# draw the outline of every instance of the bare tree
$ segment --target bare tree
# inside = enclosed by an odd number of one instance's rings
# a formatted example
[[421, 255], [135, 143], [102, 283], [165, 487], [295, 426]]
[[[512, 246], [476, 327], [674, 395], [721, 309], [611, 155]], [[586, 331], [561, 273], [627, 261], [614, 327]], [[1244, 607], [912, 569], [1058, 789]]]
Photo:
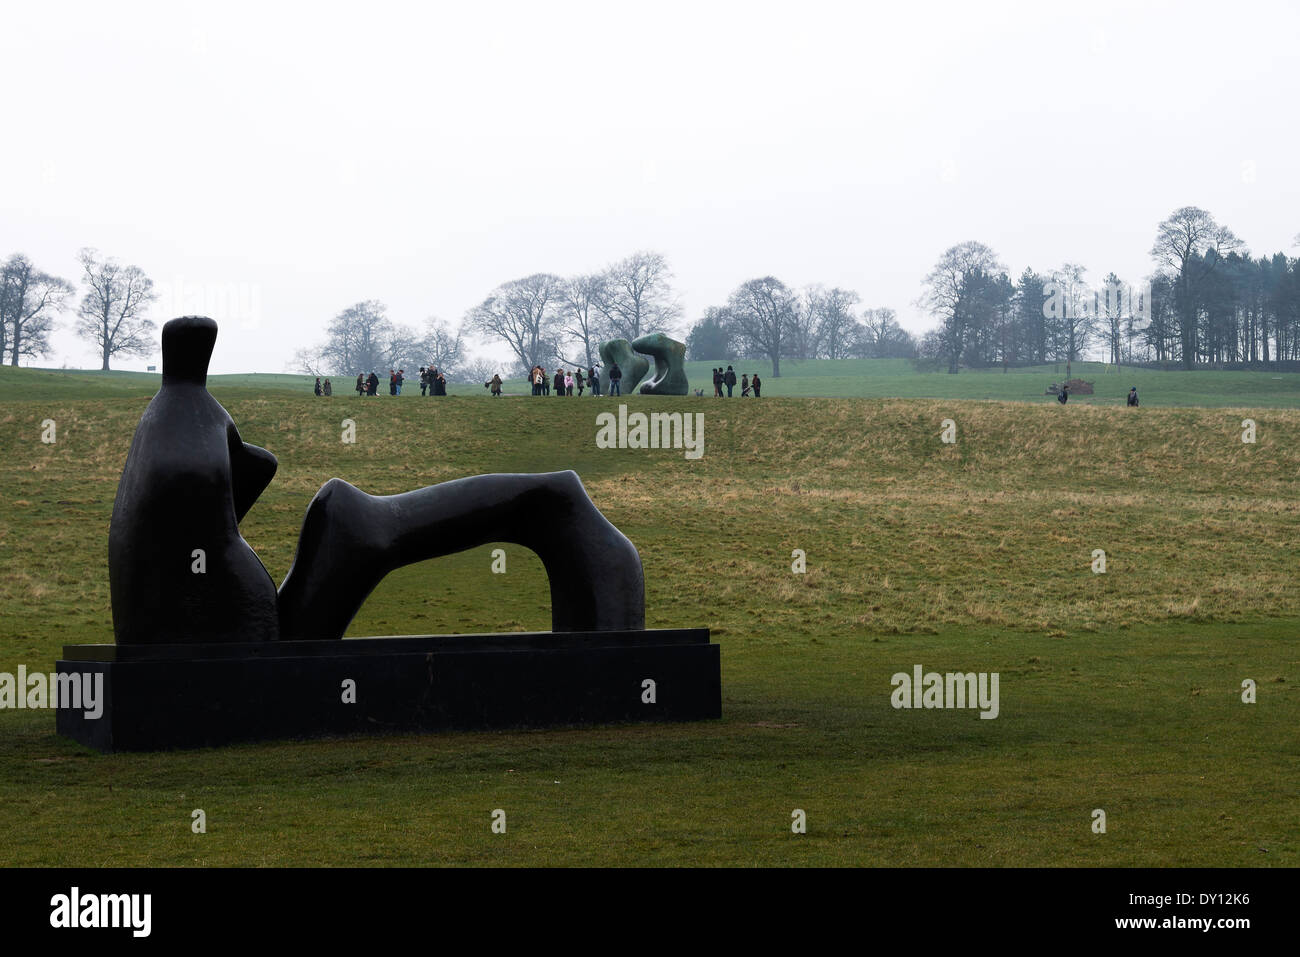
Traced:
[[65, 309], [76, 289], [70, 282], [37, 270], [26, 256], [15, 254], [0, 267], [0, 362], [2, 362], [7, 341], [13, 367], [17, 366], [21, 357], [37, 357], [49, 352], [49, 334], [53, 327], [54, 316]]
[[78, 259], [83, 268], [83, 282], [86, 289], [78, 310], [77, 334], [95, 344], [102, 357], [102, 370], [109, 370], [110, 359], [116, 355], [149, 356], [156, 350], [153, 338], [156, 325], [144, 315], [146, 307], [156, 299], [152, 282], [138, 266], [122, 266], [113, 258], [99, 259], [97, 250], [87, 248], [80, 251]]
[[583, 360], [563, 359], [567, 365], [581, 365], [584, 369], [594, 366], [605, 325], [599, 304], [607, 298], [606, 275], [602, 273], [577, 276], [565, 280], [560, 284], [557, 308], [560, 326], [560, 334], [580, 347]]
[[1051, 281], [1043, 286], [1048, 298], [1044, 305], [1044, 315], [1051, 331], [1055, 332], [1056, 358], [1066, 360], [1066, 379], [1070, 379], [1072, 362], [1081, 358], [1097, 331], [1098, 315], [1097, 294], [1084, 280], [1085, 267], [1067, 263], [1052, 273]]
[[820, 300], [825, 291], [820, 285], [811, 285], [803, 290], [802, 294], [796, 297], [784, 339], [783, 357], [797, 361], [816, 357], [818, 349], [817, 328]]
[[1112, 270], [1104, 279], [1102, 289], [1098, 291], [1097, 299], [1098, 307], [1098, 322], [1107, 345], [1109, 362], [1115, 366], [1118, 373], [1122, 359], [1123, 323], [1126, 304], [1124, 300], [1124, 286], [1118, 276]]
[[728, 314], [736, 334], [753, 354], [771, 359], [774, 378], [780, 376], [780, 359], [784, 353], [787, 338], [800, 306], [799, 296], [774, 277], [769, 276], [746, 282], [730, 296], [728, 307]]
[[556, 354], [558, 333], [556, 306], [563, 280], [553, 274], [539, 273], [501, 285], [480, 305], [470, 310], [466, 317], [467, 325], [479, 333], [499, 339], [508, 345], [525, 371]]
[[475, 357], [460, 364], [454, 376], [448, 376], [453, 381], [470, 384], [490, 382], [494, 374], [504, 371], [501, 362], [481, 357]]
[[816, 285], [807, 292], [807, 300], [815, 327], [812, 338], [815, 346], [815, 355], [830, 359], [848, 358], [852, 347], [856, 322], [853, 311], [861, 299], [856, 292], [835, 287], [828, 290]]
[[426, 321], [424, 334], [419, 343], [421, 361], [417, 365], [431, 366], [439, 370], [449, 380], [457, 377], [463, 360], [463, 333], [460, 327], [452, 327], [450, 323], [440, 320], [435, 317], [430, 317]]
[[941, 331], [949, 364], [948, 373], [956, 374], [968, 340], [982, 319], [981, 310], [985, 297], [984, 287], [997, 274], [1005, 271], [993, 250], [982, 243], [968, 241], [947, 249], [924, 280], [925, 290], [920, 301], [942, 324]]
[[1197, 289], [1222, 262], [1225, 255], [1243, 244], [1228, 228], [1218, 224], [1210, 213], [1197, 207], [1184, 207], [1177, 210], [1159, 225], [1151, 254], [1158, 263], [1172, 274], [1174, 286], [1174, 307], [1180, 322], [1183, 366], [1190, 369], [1195, 362], [1198, 344]]
[[385, 305], [377, 300], [365, 300], [342, 310], [328, 325], [326, 342], [315, 351], [319, 356], [318, 365], [326, 370], [327, 374], [352, 376], [359, 372], [369, 373], [386, 367], [392, 356], [392, 346], [395, 330], [393, 323], [388, 319]]
[[649, 332], [673, 332], [680, 315], [680, 308], [673, 295], [670, 283], [672, 275], [663, 256], [653, 252], [638, 252], [611, 266], [603, 273], [599, 299], [593, 301], [605, 319], [606, 332], [612, 336], [625, 338], [631, 341]]
[[287, 365], [287, 371], [318, 377], [338, 374], [331, 371], [319, 347], [305, 347], [296, 351], [293, 357]]
[[863, 358], [911, 358], [917, 354], [917, 344], [912, 335], [902, 328], [897, 321], [895, 310], [885, 307], [864, 310], [862, 323], [858, 326], [856, 342], [851, 343], [852, 351]]

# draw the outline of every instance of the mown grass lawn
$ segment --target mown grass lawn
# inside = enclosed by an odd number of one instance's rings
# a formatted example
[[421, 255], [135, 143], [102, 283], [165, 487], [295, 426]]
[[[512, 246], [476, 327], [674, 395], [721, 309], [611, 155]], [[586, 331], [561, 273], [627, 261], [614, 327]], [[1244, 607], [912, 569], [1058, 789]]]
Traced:
[[[280, 474], [243, 523], [243, 533], [278, 581], [289, 566], [303, 509], [321, 483], [335, 474], [378, 494], [482, 472], [576, 469], [599, 507], [639, 546], [645, 566], [649, 626], [710, 626], [723, 651], [723, 718], [719, 722], [269, 743], [171, 754], [101, 756], [55, 736], [53, 712], [0, 711], [0, 861], [9, 864], [683, 864], [1296, 865], [1300, 834], [1294, 795], [1300, 760], [1296, 627], [1300, 620], [1300, 410], [1117, 408], [943, 399], [765, 398], [757, 403], [635, 397], [639, 407], [704, 412], [705, 456], [691, 462], [678, 450], [597, 450], [595, 412], [617, 402], [321, 399], [214, 384], [245, 437], [280, 457]], [[0, 671], [51, 667], [63, 644], [111, 641], [105, 543], [118, 474], [146, 396], [67, 388], [0, 404]], [[488, 547], [400, 571], [381, 585], [353, 624], [350, 635], [546, 629], [550, 601], [539, 561], [509, 545], [507, 575], [491, 575]], [[894, 710], [890, 675], [918, 664], [927, 670], [1000, 672], [1000, 717], [982, 721], [975, 710]], [[790, 833], [793, 809], [807, 811], [808, 834]], [[356, 420], [357, 443], [340, 442], [342, 418]], [[1258, 704], [1241, 703], [1243, 679], [1258, 683]], [[507, 835], [488, 828], [495, 808], [507, 811]], [[1256, 419], [1257, 442], [1241, 442], [1241, 419]], [[205, 810], [209, 832], [191, 833], [191, 811]], [[943, 418], [956, 422], [957, 443], [939, 441]], [[791, 573], [793, 550], [807, 552], [807, 573]], [[1092, 573], [1093, 550], [1106, 550], [1106, 574]], [[1105, 835], [1090, 830], [1096, 808], [1108, 815]], [[44, 420], [56, 422], [57, 442], [40, 442]]]

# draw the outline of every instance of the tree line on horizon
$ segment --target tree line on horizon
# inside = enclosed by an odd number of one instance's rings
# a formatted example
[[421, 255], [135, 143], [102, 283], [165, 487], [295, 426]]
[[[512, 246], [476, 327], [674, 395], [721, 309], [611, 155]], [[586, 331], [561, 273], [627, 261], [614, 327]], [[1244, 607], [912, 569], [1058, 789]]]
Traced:
[[925, 279], [921, 302], [939, 323], [920, 340], [920, 357], [956, 373], [961, 366], [986, 367], [1078, 361], [1097, 346], [1112, 365], [1153, 363], [1160, 366], [1240, 368], [1300, 360], [1300, 259], [1280, 253], [1253, 258], [1233, 232], [1200, 207], [1182, 207], [1159, 224], [1151, 252], [1156, 270], [1141, 283], [1125, 282], [1111, 271], [1098, 287], [1086, 282], [1082, 265], [1067, 263], [1046, 274], [1027, 267], [1014, 282], [992, 249], [978, 242], [967, 242], [948, 248]]
[[[487, 381], [502, 363], [470, 357], [465, 339], [475, 335], [507, 346], [516, 376], [535, 366], [588, 367], [599, 364], [599, 344], [659, 331], [685, 340], [688, 360], [764, 360], [778, 377], [782, 359], [912, 358], [920, 368], [989, 368], [1077, 361], [1099, 351], [1112, 365], [1153, 363], [1165, 367], [1279, 367], [1279, 363], [1300, 361], [1300, 259], [1281, 253], [1254, 258], [1232, 232], [1198, 207], [1182, 207], [1158, 225], [1151, 253], [1156, 270], [1139, 283], [1126, 282], [1111, 271], [1096, 287], [1086, 280], [1084, 267], [1070, 262], [1044, 273], [1028, 267], [1014, 280], [990, 246], [967, 241], [947, 249], [924, 279], [919, 303], [937, 323], [919, 338], [900, 326], [894, 309], [881, 306], [859, 309], [862, 299], [854, 290], [813, 284], [797, 290], [771, 275], [747, 280], [687, 328], [665, 256], [642, 250], [591, 273], [566, 277], [543, 272], [502, 283], [455, 325], [432, 317], [420, 328], [390, 320], [383, 302], [371, 299], [348, 306], [327, 323], [325, 341], [298, 351], [290, 366], [309, 375], [339, 375], [435, 366], [451, 381]], [[155, 350], [156, 326], [144, 313], [157, 296], [144, 272], [85, 248], [80, 252], [82, 296], [76, 306], [76, 333], [96, 347], [106, 371], [114, 355], [148, 356]], [[76, 286], [36, 268], [26, 256], [16, 253], [0, 264], [0, 363], [47, 355], [55, 317], [72, 307]]]

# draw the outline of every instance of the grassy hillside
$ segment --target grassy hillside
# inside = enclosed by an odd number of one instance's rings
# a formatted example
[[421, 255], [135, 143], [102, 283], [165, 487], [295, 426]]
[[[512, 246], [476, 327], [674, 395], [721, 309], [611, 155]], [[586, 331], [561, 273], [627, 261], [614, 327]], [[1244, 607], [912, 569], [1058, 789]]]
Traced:
[[[277, 581], [289, 566], [303, 509], [321, 483], [336, 474], [373, 493], [390, 493], [478, 472], [577, 469], [598, 507], [638, 545], [645, 565], [649, 626], [710, 626], [723, 651], [723, 720], [695, 725], [397, 737], [257, 745], [170, 755], [98, 756], [55, 736], [52, 712], [0, 711], [0, 861], [11, 864], [674, 863], [740, 864], [1295, 865], [1300, 859], [1293, 784], [1299, 767], [1296, 627], [1300, 622], [1300, 411], [1262, 408], [1165, 409], [946, 400], [772, 399], [742, 403], [639, 397], [642, 408], [703, 411], [706, 454], [695, 462], [675, 450], [596, 450], [595, 402], [323, 400], [216, 385], [246, 439], [276, 452], [281, 471], [242, 529]], [[111, 640], [105, 540], [118, 476], [146, 394], [84, 399], [71, 392], [0, 404], [0, 603], [0, 671], [51, 666], [62, 644]], [[350, 635], [547, 629], [550, 601], [539, 561], [511, 545], [508, 575], [490, 575], [489, 547], [399, 571], [379, 587], [350, 629]], [[999, 671], [1003, 715], [988, 722], [967, 711], [894, 711], [889, 677], [918, 663], [939, 670]], [[490, 835], [488, 813], [508, 808], [510, 838]], [[790, 835], [791, 809], [808, 811], [809, 834]], [[190, 810], [207, 811], [209, 834], [190, 834]], [[1259, 704], [1240, 703], [1243, 678], [1259, 682]], [[1106, 808], [1109, 834], [1092, 835], [1089, 814]], [[340, 443], [343, 416], [357, 420], [357, 444]], [[1242, 444], [1240, 421], [1257, 419], [1257, 443]], [[939, 441], [942, 419], [956, 421], [957, 443]], [[807, 574], [791, 573], [792, 550], [807, 552]], [[1106, 550], [1106, 574], [1091, 572], [1093, 549]], [[57, 442], [40, 443], [43, 420], [56, 421]], [[100, 839], [59, 841], [69, 831]]]

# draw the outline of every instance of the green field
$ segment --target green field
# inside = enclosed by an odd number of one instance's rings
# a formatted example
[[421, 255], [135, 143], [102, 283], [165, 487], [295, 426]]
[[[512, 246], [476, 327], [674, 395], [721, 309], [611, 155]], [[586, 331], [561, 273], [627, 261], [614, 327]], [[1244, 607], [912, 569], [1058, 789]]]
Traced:
[[[783, 363], [781, 378], [770, 376], [770, 363], [739, 359], [731, 362], [738, 375], [757, 371], [763, 382], [763, 398], [794, 397], [975, 399], [1051, 403], [1046, 387], [1064, 379], [1064, 364], [1009, 370], [964, 370], [956, 376], [941, 372], [916, 372], [910, 360], [819, 360]], [[1073, 363], [1071, 376], [1094, 382], [1095, 394], [1073, 396], [1072, 404], [1123, 406], [1129, 387], [1137, 386], [1143, 407], [1235, 407], [1300, 408], [1300, 374], [1274, 372], [1119, 370], [1095, 362]], [[103, 397], [152, 396], [161, 378], [155, 373], [43, 370], [0, 367], [0, 399], [53, 399], [97, 394]], [[313, 377], [269, 373], [210, 376], [209, 387], [220, 398], [240, 398], [289, 392], [312, 396]], [[689, 362], [686, 369], [693, 389], [702, 388], [707, 399], [712, 393], [711, 362]], [[479, 385], [450, 384], [449, 394], [489, 398], [488, 391]], [[335, 380], [335, 400], [357, 399], [351, 379]], [[506, 395], [530, 395], [531, 390], [522, 378], [505, 381]], [[418, 381], [405, 383], [403, 399], [421, 399]], [[380, 383], [381, 399], [391, 401], [386, 380]]]
[[[379, 495], [480, 472], [576, 469], [596, 503], [642, 552], [649, 627], [710, 626], [723, 654], [723, 719], [703, 723], [282, 742], [178, 753], [101, 756], [55, 735], [53, 712], [0, 710], [0, 862], [8, 865], [689, 864], [694, 865], [1295, 866], [1300, 860], [1295, 784], [1299, 776], [1300, 418], [1292, 379], [1229, 373], [1111, 373], [1119, 397], [1136, 382], [1149, 409], [1110, 408], [1110, 393], [1062, 408], [1039, 394], [1052, 373], [919, 375], [898, 369], [849, 378], [807, 364], [807, 373], [770, 380], [760, 403], [636, 397], [640, 407], [705, 413], [705, 456], [693, 462], [674, 450], [597, 450], [593, 404], [519, 401], [367, 402], [345, 394], [327, 402], [291, 391], [302, 377], [213, 377], [212, 386], [249, 441], [275, 451], [281, 471], [241, 528], [278, 582], [289, 566], [302, 513], [316, 488], [335, 475]], [[63, 644], [112, 641], [105, 544], [118, 475], [153, 376], [0, 370], [0, 671], [50, 669]], [[349, 635], [548, 629], [550, 596], [539, 560], [508, 545], [508, 575], [490, 574], [490, 546], [396, 572], [374, 593]], [[894, 710], [890, 676], [920, 663], [926, 670], [999, 672], [1000, 717], [984, 721], [972, 710]], [[903, 398], [792, 398], [783, 387], [875, 388], [878, 380], [916, 381]], [[1155, 376], [1189, 404], [1227, 408], [1160, 408]], [[1032, 402], [974, 401], [1000, 384]], [[357, 420], [357, 444], [339, 442], [343, 416]], [[489, 815], [505, 808], [509, 833], [492, 835]], [[808, 834], [791, 834], [793, 809], [807, 811]], [[205, 810], [209, 833], [191, 834], [191, 811]], [[1257, 442], [1241, 442], [1241, 419], [1256, 419]], [[943, 418], [957, 423], [956, 444], [939, 441]], [[791, 573], [792, 550], [807, 552], [807, 574]], [[1243, 679], [1258, 683], [1258, 703], [1241, 702]], [[1090, 830], [1096, 808], [1107, 812], [1107, 833]], [[1090, 570], [1096, 548], [1107, 552], [1106, 574]], [[45, 419], [57, 423], [57, 442], [40, 442]], [[924, 398], [942, 386], [970, 391]]]

